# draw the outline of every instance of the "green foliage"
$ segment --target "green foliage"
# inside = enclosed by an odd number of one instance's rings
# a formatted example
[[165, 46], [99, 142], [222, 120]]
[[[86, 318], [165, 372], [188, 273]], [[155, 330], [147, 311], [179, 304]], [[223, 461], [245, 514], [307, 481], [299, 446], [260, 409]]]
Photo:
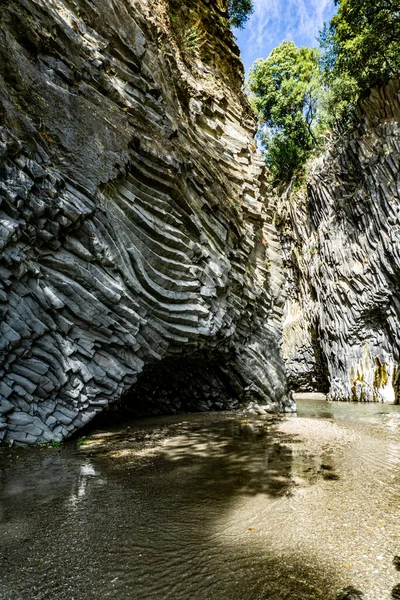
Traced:
[[183, 34], [181, 38], [181, 42], [184, 52], [191, 52], [197, 56], [204, 41], [204, 33], [200, 29], [198, 22], [191, 27]]
[[305, 47], [299, 48], [292, 42], [285, 41], [271, 52], [268, 59], [258, 59], [250, 70], [249, 85], [253, 107], [262, 124], [260, 135], [272, 181], [276, 184], [290, 180], [294, 174], [299, 173], [313, 148], [318, 145], [319, 133], [321, 84], [319, 62], [320, 54], [318, 50]]
[[229, 14], [231, 25], [239, 29], [243, 29], [250, 16], [254, 9], [252, 0], [229, 0]]
[[320, 124], [320, 129], [324, 124], [326, 129], [328, 129], [334, 137], [341, 135], [351, 129], [354, 123], [356, 104], [359, 97], [359, 87], [355, 78], [347, 74], [335, 76], [322, 76], [322, 84], [320, 98], [320, 113], [321, 117]]
[[326, 118], [326, 123], [334, 132], [342, 134], [350, 129], [354, 123], [355, 109], [359, 98], [367, 95], [372, 87], [382, 85], [400, 74], [400, 0], [336, 0], [339, 9], [329, 24], [324, 26], [319, 39], [322, 50], [321, 66], [324, 89], [321, 106]]
[[311, 153], [323, 146], [324, 140], [340, 137], [353, 128], [358, 99], [369, 93], [370, 87], [386, 84], [391, 78], [400, 76], [400, 0], [335, 0], [339, 9], [329, 25], [325, 25], [320, 35], [322, 54], [317, 50], [305, 47], [297, 48], [294, 43], [286, 41], [272, 51], [268, 59], [255, 61], [250, 73], [249, 85], [253, 107], [260, 122], [259, 137], [263, 147], [272, 182], [276, 184], [290, 181], [295, 176], [302, 176], [306, 162]]
[[351, 79], [358, 87], [358, 94], [362, 95], [367, 93], [371, 87], [387, 83], [390, 78], [398, 76], [400, 72], [400, 54], [399, 50], [400, 36], [400, 0], [336, 0], [338, 9], [329, 26], [325, 26], [320, 36], [320, 42], [324, 51], [323, 64], [326, 77], [331, 80], [344, 77], [348, 83]]
[[171, 30], [175, 41], [181, 51], [183, 58], [189, 61], [200, 56], [201, 49], [204, 44], [205, 38], [205, 33], [202, 29], [200, 19], [189, 26], [185, 21], [181, 13], [173, 12], [171, 6], [169, 15]]
[[93, 438], [91, 435], [87, 435], [89, 436], [84, 436], [80, 438], [77, 442], [77, 446], [83, 446], [88, 445]]
[[273, 183], [287, 182], [294, 176], [302, 173], [306, 161], [312, 152], [321, 147], [324, 140], [340, 137], [353, 128], [358, 99], [367, 94], [373, 86], [385, 84], [392, 78], [400, 76], [400, 0], [335, 0], [338, 10], [329, 25], [325, 25], [320, 35], [321, 54], [318, 50], [307, 48], [298, 48], [291, 42], [284, 42], [265, 59], [256, 61], [251, 70], [249, 84], [254, 109], [260, 121], [260, 136]]
[[268, 128], [261, 129], [260, 139], [264, 148], [264, 152], [272, 183], [277, 184], [289, 181], [295, 175], [300, 175], [301, 168], [306, 161], [310, 153], [310, 145], [308, 137], [304, 127], [296, 123], [290, 131], [272, 133]]

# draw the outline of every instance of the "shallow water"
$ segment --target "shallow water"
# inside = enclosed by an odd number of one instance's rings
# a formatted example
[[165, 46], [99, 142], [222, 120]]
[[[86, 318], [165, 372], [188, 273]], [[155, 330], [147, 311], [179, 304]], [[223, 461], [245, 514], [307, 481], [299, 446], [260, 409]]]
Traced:
[[10, 600], [152, 599], [185, 600], [293, 600], [333, 599], [349, 585], [361, 591], [366, 600], [390, 599], [394, 586], [400, 583], [400, 574], [393, 565], [393, 558], [400, 553], [400, 473], [400, 407], [328, 403], [323, 401], [301, 400], [297, 417], [283, 419], [251, 418], [225, 413], [176, 416], [114, 424], [96, 431], [84, 445], [71, 442], [60, 448], [0, 450], [0, 598]]
[[367, 423], [375, 425], [387, 425], [390, 419], [400, 419], [400, 406], [391, 404], [373, 403], [345, 402], [329, 402], [321, 400], [315, 400], [311, 399], [302, 399], [297, 402], [297, 415], [301, 417], [322, 418], [338, 420], [353, 421], [361, 423]]

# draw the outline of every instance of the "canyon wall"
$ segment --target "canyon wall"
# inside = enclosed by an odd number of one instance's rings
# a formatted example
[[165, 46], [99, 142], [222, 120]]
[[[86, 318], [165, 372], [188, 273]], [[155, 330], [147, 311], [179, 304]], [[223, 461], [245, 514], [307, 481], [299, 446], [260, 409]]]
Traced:
[[266, 186], [263, 161], [257, 154], [253, 139], [255, 125], [242, 90], [242, 68], [226, 15], [227, 2], [191, 1], [186, 3], [143, 0], [5, 0], [0, 13], [0, 438], [24, 444], [64, 439], [112, 405], [122, 402], [138, 413], [232, 408], [254, 402], [257, 410], [291, 410], [280, 349], [283, 281], [271, 197]]
[[288, 193], [280, 199], [279, 223], [286, 266], [290, 274], [284, 328], [284, 353], [291, 385], [300, 391], [308, 391], [329, 386], [331, 399], [399, 402], [400, 293], [400, 83], [394, 80], [386, 88], [372, 91], [371, 96], [360, 104], [358, 112], [358, 127], [349, 139], [333, 143], [324, 155], [312, 162], [306, 189]]

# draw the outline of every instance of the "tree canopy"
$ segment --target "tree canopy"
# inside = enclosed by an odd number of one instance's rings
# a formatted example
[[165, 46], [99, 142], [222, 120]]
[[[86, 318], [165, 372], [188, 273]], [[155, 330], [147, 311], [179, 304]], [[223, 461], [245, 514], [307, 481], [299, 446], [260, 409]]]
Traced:
[[253, 11], [253, 0], [229, 0], [229, 13], [230, 21], [233, 26], [237, 28], [242, 29]]
[[253, 106], [260, 122], [259, 134], [263, 147], [272, 182], [278, 184], [289, 180], [302, 172], [305, 162], [315, 148], [321, 147], [324, 132], [334, 137], [352, 129], [357, 102], [360, 97], [367, 94], [372, 87], [385, 84], [392, 78], [400, 76], [400, 0], [335, 0], [338, 9], [330, 23], [324, 26], [319, 39], [322, 51], [305, 47], [297, 48], [293, 42], [286, 41], [272, 51], [268, 58], [256, 61], [250, 71], [249, 86]]
[[276, 182], [289, 180], [305, 161], [310, 152], [317, 142], [317, 133], [320, 89], [321, 89], [319, 62], [320, 54], [318, 50], [306, 47], [298, 48], [293, 42], [285, 41], [271, 52], [267, 59], [258, 59], [250, 70], [249, 85], [253, 107], [261, 123], [261, 137], [272, 179]]
[[329, 26], [325, 26], [320, 36], [320, 42], [324, 52], [323, 57], [323, 65], [327, 76], [332, 80], [336, 77], [354, 78], [361, 94], [367, 93], [371, 87], [385, 83], [391, 78], [399, 75], [400, 71], [400, 0], [334, 0], [339, 9], [330, 22]]

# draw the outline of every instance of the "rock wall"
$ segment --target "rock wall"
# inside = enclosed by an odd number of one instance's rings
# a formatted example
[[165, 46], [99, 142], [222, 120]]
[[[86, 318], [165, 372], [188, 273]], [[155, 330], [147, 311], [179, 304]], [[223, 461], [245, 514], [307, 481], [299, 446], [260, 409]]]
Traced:
[[329, 389], [329, 381], [326, 360], [320, 344], [319, 309], [317, 294], [314, 284], [314, 266], [317, 255], [316, 233], [310, 210], [310, 202], [305, 189], [294, 191], [291, 185], [280, 198], [278, 202], [276, 221], [279, 228], [286, 278], [285, 288], [286, 294], [283, 328], [283, 352], [290, 388], [296, 392], [318, 392], [327, 393]]
[[[281, 199], [280, 222], [286, 264], [292, 274], [284, 333], [284, 353], [288, 362], [290, 380], [310, 389], [316, 374], [323, 372], [326, 358], [331, 399], [346, 400], [399, 402], [400, 301], [400, 170], [400, 82], [392, 81], [386, 88], [372, 91], [370, 98], [359, 105], [359, 126], [351, 139], [328, 148], [327, 153], [313, 163], [307, 184], [307, 190]], [[315, 347], [311, 345], [312, 332], [317, 332]]]
[[277, 238], [271, 216], [271, 204], [264, 181], [264, 165], [253, 144], [254, 124], [241, 89], [243, 71], [227, 20], [226, 3], [194, 0], [185, 3], [144, 0], [4, 0], [0, 15], [0, 438], [26, 444], [64, 439], [92, 419], [98, 413], [120, 401], [161, 412], [230, 408], [252, 401], [271, 408], [291, 410], [279, 346], [283, 278], [277, 258]]

